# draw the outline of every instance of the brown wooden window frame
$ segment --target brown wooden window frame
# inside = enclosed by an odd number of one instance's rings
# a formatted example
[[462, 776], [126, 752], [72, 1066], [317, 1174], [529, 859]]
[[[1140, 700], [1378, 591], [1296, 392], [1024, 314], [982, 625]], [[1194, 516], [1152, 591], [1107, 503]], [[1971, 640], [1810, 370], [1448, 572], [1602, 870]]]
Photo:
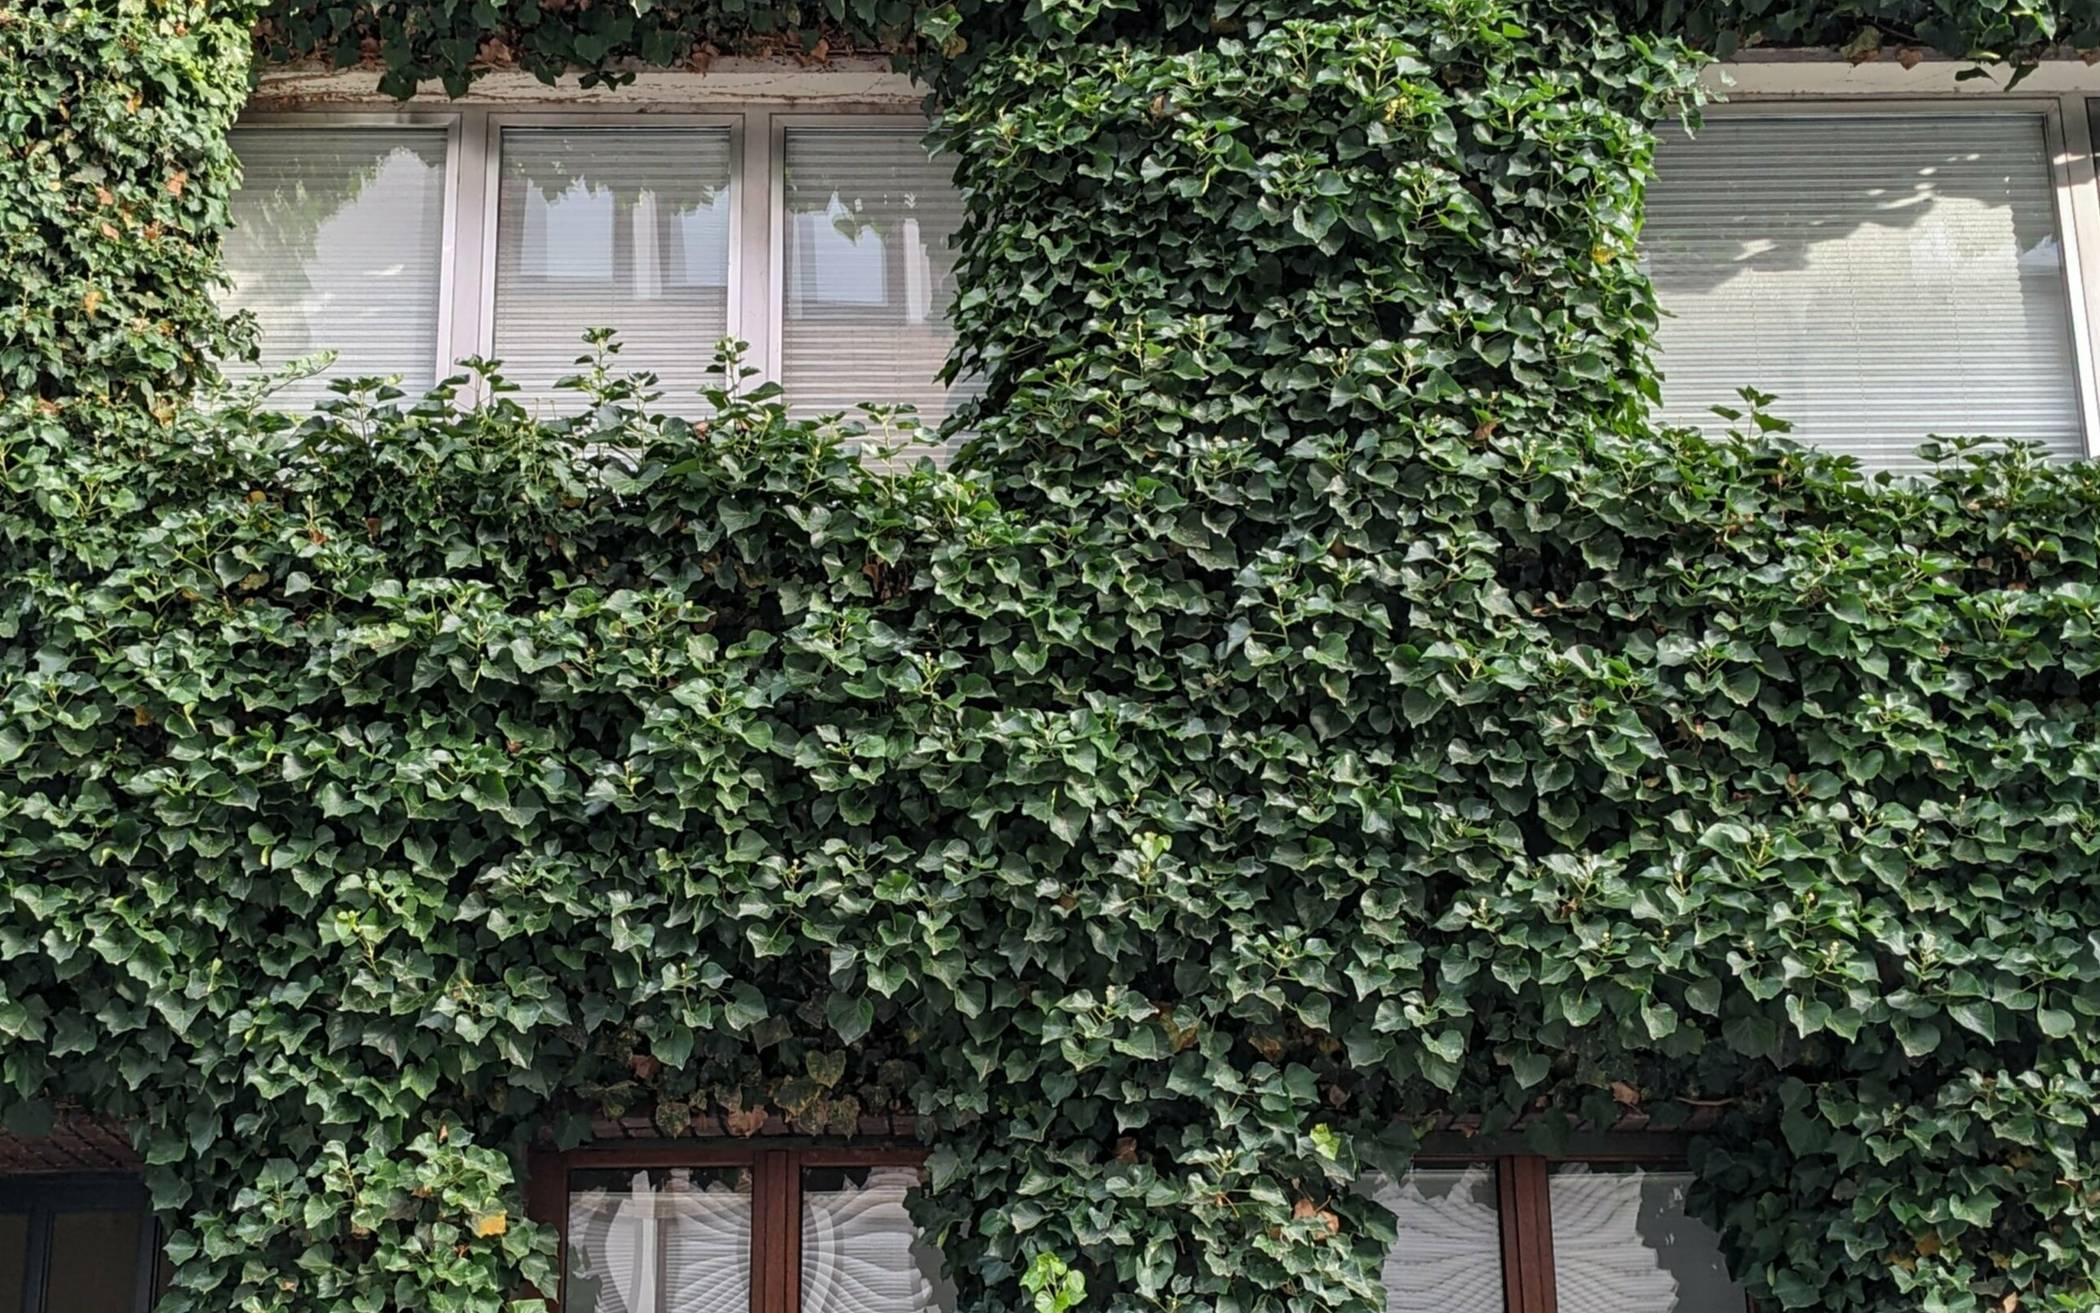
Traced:
[[[928, 1150], [908, 1146], [724, 1145], [605, 1146], [535, 1154], [530, 1164], [529, 1212], [536, 1221], [553, 1226], [560, 1236], [562, 1285], [551, 1297], [551, 1313], [561, 1313], [567, 1280], [569, 1179], [573, 1170], [740, 1167], [752, 1172], [751, 1313], [800, 1313], [802, 1180], [805, 1169], [905, 1166], [923, 1168]], [[1558, 1313], [1550, 1187], [1553, 1166], [1572, 1163], [1637, 1167], [1657, 1171], [1683, 1170], [1685, 1157], [1675, 1146], [1650, 1150], [1642, 1148], [1552, 1156], [1480, 1152], [1429, 1152], [1418, 1156], [1412, 1166], [1430, 1169], [1491, 1168], [1495, 1176], [1505, 1313]], [[1746, 1297], [1744, 1313], [1757, 1313]]]
[[751, 1313], [800, 1313], [802, 1260], [802, 1177], [807, 1169], [882, 1167], [923, 1168], [928, 1150], [914, 1146], [766, 1145], [605, 1146], [534, 1154], [529, 1164], [528, 1211], [533, 1220], [555, 1227], [560, 1241], [561, 1288], [550, 1295], [551, 1313], [561, 1313], [566, 1292], [569, 1251], [569, 1182], [571, 1172], [614, 1169], [741, 1167], [750, 1171], [752, 1184]]

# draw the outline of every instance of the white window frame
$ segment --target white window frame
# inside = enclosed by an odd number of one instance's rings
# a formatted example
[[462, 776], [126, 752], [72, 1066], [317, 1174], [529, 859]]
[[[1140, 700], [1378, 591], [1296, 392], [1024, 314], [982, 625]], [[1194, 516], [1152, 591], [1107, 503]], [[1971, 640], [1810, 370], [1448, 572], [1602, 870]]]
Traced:
[[376, 73], [290, 70], [268, 72], [240, 125], [312, 128], [415, 124], [448, 128], [445, 223], [435, 378], [457, 374], [459, 359], [494, 355], [497, 205], [503, 129], [513, 127], [598, 127], [727, 128], [730, 134], [732, 202], [727, 332], [750, 345], [744, 360], [761, 381], [779, 379], [784, 217], [783, 143], [787, 126], [866, 128], [926, 127], [925, 89], [876, 60], [843, 60], [818, 71], [767, 60], [723, 59], [703, 73], [647, 71], [622, 88], [549, 88], [525, 74], [500, 72], [484, 78], [466, 100], [421, 95], [400, 107], [378, 93]]
[[451, 352], [460, 323], [456, 307], [460, 266], [457, 244], [463, 224], [464, 151], [462, 120], [460, 114], [417, 109], [311, 112], [268, 111], [242, 114], [236, 126], [269, 130], [377, 127], [443, 128], [446, 133], [445, 162], [443, 171], [436, 336], [437, 357], [433, 363], [432, 381], [441, 381], [455, 370], [457, 356]]
[[2041, 118], [2050, 162], [2056, 231], [2063, 253], [2071, 346], [2084, 456], [2100, 458], [2100, 345], [2093, 332], [2100, 319], [2100, 186], [2097, 182], [2087, 101], [2100, 102], [2100, 71], [2079, 60], [2046, 62], [2012, 91], [2003, 90], [2004, 72], [1989, 78], [1957, 78], [1957, 73], [1974, 66], [1968, 61], [1926, 60], [1909, 69], [1891, 57], [1856, 65], [1823, 52], [1783, 52], [1708, 66], [1701, 78], [1708, 88], [1728, 98], [1703, 111], [1710, 120], [1739, 116], [1756, 117], [1988, 113], [2032, 114]]

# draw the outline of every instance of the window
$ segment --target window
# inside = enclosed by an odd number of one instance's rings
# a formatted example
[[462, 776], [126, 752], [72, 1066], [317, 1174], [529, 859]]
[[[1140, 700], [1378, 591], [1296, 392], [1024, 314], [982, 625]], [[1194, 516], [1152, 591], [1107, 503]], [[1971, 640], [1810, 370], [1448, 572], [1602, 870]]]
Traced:
[[332, 346], [342, 354], [328, 374], [280, 395], [279, 405], [304, 410], [338, 377], [398, 374], [414, 393], [470, 355], [496, 356], [524, 403], [552, 413], [578, 413], [586, 401], [557, 382], [576, 373], [586, 329], [612, 327], [622, 347], [613, 368], [657, 375], [663, 408], [694, 412], [724, 336], [749, 342], [745, 365], [782, 382], [798, 416], [851, 411], [862, 403], [915, 406], [925, 428], [937, 427], [974, 389], [939, 382], [955, 337], [949, 320], [961, 206], [948, 163], [927, 156], [922, 118], [908, 113], [817, 114], [760, 104], [714, 112], [497, 111], [477, 105], [397, 117], [278, 114], [237, 128], [233, 143], [247, 174], [226, 240], [227, 308], [253, 310], [261, 322], [265, 368]]
[[144, 1186], [131, 1178], [31, 1177], [0, 1180], [0, 1313], [145, 1313], [154, 1293], [156, 1228], [147, 1212]]
[[555, 390], [556, 380], [575, 373], [585, 327], [609, 326], [619, 331], [621, 370], [655, 372], [667, 397], [691, 397], [709, 383], [714, 344], [729, 331], [731, 234], [733, 215], [730, 131], [726, 128], [501, 128], [492, 350], [527, 395], [580, 410], [581, 398]]
[[1711, 406], [1738, 405], [1737, 390], [1747, 385], [1778, 395], [1775, 409], [1805, 442], [1852, 454], [1876, 468], [1917, 468], [1914, 446], [1933, 435], [1983, 435], [2040, 442], [2065, 459], [2086, 453], [2072, 310], [2047, 114], [1974, 110], [1773, 114], [1736, 105], [1713, 113], [1695, 141], [1675, 129], [1662, 134], [1643, 241], [1663, 319], [1659, 334], [1665, 419], [1718, 430]]
[[935, 1313], [954, 1306], [935, 1251], [917, 1234], [903, 1205], [920, 1178], [917, 1152], [864, 1149], [638, 1150], [609, 1149], [538, 1160], [535, 1185], [560, 1213], [564, 1252], [562, 1306], [566, 1313]]
[[1688, 1216], [1684, 1201], [1691, 1177], [1665, 1162], [1553, 1163], [1533, 1156], [1449, 1166], [1424, 1164], [1396, 1181], [1373, 1179], [1363, 1187], [1394, 1215], [1397, 1235], [1383, 1268], [1388, 1313], [1748, 1313], [1747, 1297], [1726, 1273], [1717, 1235]]
[[[328, 394], [327, 380], [358, 375], [399, 375], [412, 393], [435, 382], [441, 321], [448, 132], [443, 126], [292, 127], [275, 125], [235, 128], [231, 142], [242, 164], [243, 181], [230, 203], [232, 226], [225, 239], [224, 259], [232, 284], [221, 299], [227, 311], [252, 311], [260, 326], [262, 367], [271, 369], [326, 348], [340, 355], [331, 368], [283, 393], [282, 404], [303, 409]], [[236, 363], [236, 377], [250, 371]]]
[[944, 163], [928, 158], [915, 130], [789, 126], [784, 132], [783, 303], [780, 316], [782, 381], [794, 412], [805, 415], [844, 410], [869, 399], [913, 403], [928, 427], [944, 420], [952, 402], [937, 379], [953, 340], [947, 311], [954, 298], [952, 239], [962, 222], [961, 202]]

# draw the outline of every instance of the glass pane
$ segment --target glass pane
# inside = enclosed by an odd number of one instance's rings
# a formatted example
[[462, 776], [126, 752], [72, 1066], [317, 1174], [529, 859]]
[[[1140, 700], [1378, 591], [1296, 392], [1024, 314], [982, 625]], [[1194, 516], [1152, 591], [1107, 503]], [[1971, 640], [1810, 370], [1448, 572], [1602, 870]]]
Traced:
[[575, 1171], [569, 1177], [569, 1223], [565, 1307], [575, 1313], [748, 1313], [751, 1288], [752, 1187], [747, 1169], [730, 1167]]
[[[328, 378], [399, 374], [411, 394], [428, 388], [435, 378], [443, 241], [446, 135], [442, 128], [250, 128], [235, 128], [230, 139], [243, 167], [244, 181], [229, 203], [233, 226], [224, 239], [224, 261], [232, 285], [221, 297], [224, 309], [253, 311], [261, 328], [261, 363], [270, 368], [327, 348], [340, 351], [327, 373], [277, 395], [277, 404], [303, 409], [327, 394]], [[227, 373], [244, 378], [252, 368], [232, 363]]]
[[0, 1213], [0, 1313], [23, 1313], [23, 1299], [27, 1268], [28, 1217], [21, 1213]]
[[1874, 468], [1917, 467], [1913, 447], [1934, 433], [2038, 440], [2064, 458], [2083, 452], [2063, 251], [2057, 235], [2051, 165], [2043, 121], [2035, 114], [1964, 113], [1825, 117], [1713, 116], [1695, 141], [1676, 128], [1662, 132], [1643, 241], [1664, 319], [1659, 332], [1665, 419], [1721, 431], [1710, 406], [1740, 404], [1735, 391], [1747, 384], [1778, 396], [1775, 412], [1795, 422], [1798, 439], [1857, 455]]
[[803, 1173], [802, 1313], [929, 1313], [954, 1307], [953, 1291], [940, 1274], [940, 1257], [931, 1245], [922, 1241], [904, 1206], [905, 1197], [918, 1183], [918, 1171], [908, 1166], [807, 1170]]
[[503, 131], [498, 204], [494, 352], [525, 397], [573, 415], [589, 404], [574, 392], [556, 392], [557, 380], [576, 373], [587, 328], [614, 327], [623, 348], [615, 362], [616, 372], [654, 372], [660, 379], [664, 409], [695, 414], [697, 393], [721, 377], [710, 372], [717, 343], [728, 333], [732, 199], [729, 131], [725, 128], [530, 128]]
[[1744, 1313], [1745, 1295], [1729, 1278], [1715, 1232], [1685, 1214], [1685, 1198], [1691, 1174], [1568, 1164], [1555, 1167], [1549, 1186], [1558, 1306], [1562, 1313]]
[[782, 380], [791, 410], [802, 417], [852, 409], [860, 403], [913, 404], [926, 427], [935, 427], [966, 397], [982, 389], [966, 382], [952, 393], [936, 380], [954, 341], [948, 313], [955, 295], [952, 238], [962, 224], [962, 206], [948, 162], [928, 157], [919, 127], [897, 129], [789, 128], [785, 133]]
[[1388, 1313], [1501, 1313], [1504, 1303], [1497, 1194], [1492, 1168], [1481, 1163], [1460, 1169], [1417, 1169], [1398, 1181], [1376, 1177], [1369, 1183], [1372, 1196], [1394, 1215], [1398, 1234], [1382, 1268]]
[[148, 1222], [142, 1213], [129, 1211], [64, 1212], [53, 1216], [44, 1313], [133, 1313], [139, 1297], [140, 1248]]

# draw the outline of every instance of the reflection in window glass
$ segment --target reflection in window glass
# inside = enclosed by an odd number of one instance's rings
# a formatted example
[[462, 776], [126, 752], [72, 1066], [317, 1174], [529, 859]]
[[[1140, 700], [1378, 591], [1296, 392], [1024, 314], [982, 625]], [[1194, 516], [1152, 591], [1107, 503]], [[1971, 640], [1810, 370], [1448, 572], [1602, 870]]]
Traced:
[[1771, 117], [1713, 116], [1695, 141], [1676, 128], [1662, 132], [1644, 232], [1645, 251], [1663, 318], [1659, 333], [1665, 419], [1720, 431], [1713, 405], [1741, 405], [1735, 392], [1746, 384], [1777, 395], [1776, 412], [1794, 422], [1799, 440], [1857, 455], [1871, 467], [1916, 468], [1915, 445], [1936, 433], [2034, 440], [2065, 457], [2083, 454], [2063, 251], [2057, 235], [2051, 167], [2043, 121], [2035, 114], [1963, 113]]
[[1398, 1235], [1384, 1262], [1383, 1275], [1388, 1313], [1499, 1313], [1504, 1307], [1498, 1204], [1493, 1169], [1484, 1163], [1460, 1169], [1416, 1169], [1397, 1182], [1379, 1177], [1367, 1183], [1374, 1199], [1394, 1215]]
[[752, 1206], [750, 1177], [743, 1168], [675, 1168], [665, 1169], [575, 1171], [570, 1174], [566, 1307], [576, 1313], [747, 1313], [750, 1307]]
[[28, 1218], [24, 1213], [0, 1213], [0, 1313], [23, 1313], [23, 1298], [27, 1264]]
[[1746, 1297], [1728, 1276], [1715, 1232], [1687, 1215], [1684, 1201], [1692, 1178], [1689, 1173], [1613, 1169], [1578, 1164], [1556, 1166], [1549, 1180], [1555, 1277], [1560, 1313], [1743, 1313]]
[[51, 1242], [44, 1313], [131, 1313], [139, 1299], [141, 1273], [138, 1256], [146, 1219], [139, 1212], [127, 1211], [58, 1212], [51, 1221]]
[[[252, 311], [260, 328], [261, 365], [269, 369], [328, 348], [340, 354], [324, 374], [277, 394], [277, 405], [302, 409], [328, 394], [328, 379], [368, 375], [399, 375], [412, 395], [435, 382], [443, 246], [446, 134], [440, 127], [287, 128], [236, 128], [230, 137], [244, 176], [230, 203], [232, 226], [224, 238], [224, 263], [231, 285], [220, 298], [225, 311]], [[234, 378], [250, 376], [255, 367], [232, 361], [225, 369]]]
[[860, 403], [913, 404], [926, 427], [936, 426], [975, 389], [964, 383], [952, 393], [936, 380], [954, 341], [948, 313], [954, 297], [954, 257], [949, 241], [962, 225], [962, 205], [948, 163], [927, 157], [920, 129], [790, 128], [785, 133], [781, 377], [792, 412], [806, 416], [852, 409]]
[[666, 408], [691, 414], [699, 391], [720, 379], [711, 369], [717, 344], [728, 332], [729, 253], [732, 211], [730, 137], [726, 128], [528, 128], [503, 131], [499, 175], [493, 346], [508, 378], [522, 387], [522, 395], [574, 414], [588, 404], [572, 392], [556, 392], [556, 381], [576, 373], [585, 329], [616, 328], [622, 349], [614, 364], [619, 371], [657, 374]]
[[921, 1239], [904, 1206], [906, 1195], [919, 1183], [917, 1170], [909, 1167], [806, 1169], [802, 1183], [802, 1313], [929, 1313], [954, 1307], [952, 1292], [941, 1277], [939, 1255]]

